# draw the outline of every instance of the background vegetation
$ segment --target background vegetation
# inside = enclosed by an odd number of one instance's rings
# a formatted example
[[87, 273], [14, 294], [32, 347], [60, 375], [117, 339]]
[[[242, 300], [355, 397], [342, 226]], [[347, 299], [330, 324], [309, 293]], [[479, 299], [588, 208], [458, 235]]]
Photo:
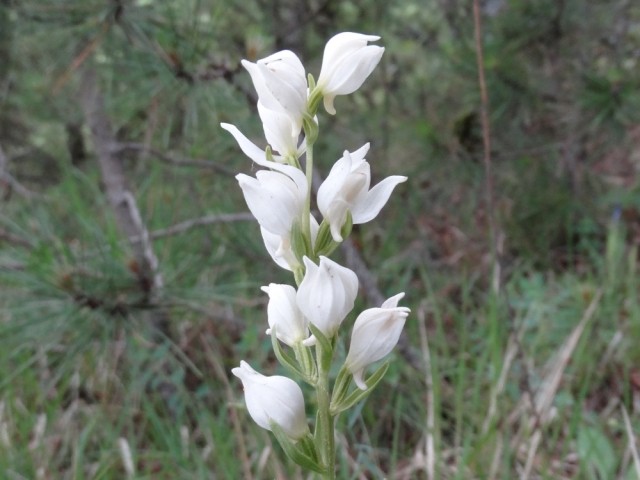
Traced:
[[[230, 379], [230, 369], [244, 358], [267, 373], [278, 371], [265, 336], [265, 299], [258, 287], [290, 278], [270, 263], [232, 175], [254, 169], [218, 124], [226, 120], [261, 138], [249, 76], [238, 66], [241, 58], [255, 60], [283, 48], [294, 50], [317, 76], [325, 40], [344, 30], [379, 34], [387, 51], [379, 68], [357, 94], [337, 100], [340, 117], [322, 116], [317, 158], [324, 172], [346, 150], [372, 141], [370, 160], [375, 176], [409, 175], [379, 219], [355, 231], [355, 241], [342, 257], [366, 279], [360, 308], [375, 306], [379, 299], [403, 290], [413, 311], [387, 381], [361, 408], [343, 418], [339, 441], [340, 479], [394, 479], [640, 479], [637, 449], [640, 426], [640, 314], [637, 248], [640, 241], [640, 4], [627, 0], [487, 0], [482, 3], [484, 70], [489, 100], [493, 201], [488, 203], [472, 3], [467, 1], [209, 0], [0, 0], [0, 477], [8, 479], [165, 479], [306, 478], [285, 461], [267, 433], [252, 424], [243, 408], [239, 382]], [[130, 196], [124, 212], [113, 208], [105, 165], [122, 169]]]

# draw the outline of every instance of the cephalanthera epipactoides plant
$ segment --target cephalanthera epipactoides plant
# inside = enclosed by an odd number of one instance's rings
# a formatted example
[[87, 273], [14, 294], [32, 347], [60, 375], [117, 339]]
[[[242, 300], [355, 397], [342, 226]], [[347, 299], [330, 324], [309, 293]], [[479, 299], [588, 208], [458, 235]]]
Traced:
[[[342, 322], [353, 308], [359, 285], [356, 274], [328, 257], [350, 233], [353, 224], [362, 224], [374, 219], [388, 200], [395, 186], [407, 179], [403, 176], [390, 176], [371, 188], [370, 164], [365, 160], [369, 143], [353, 152], [346, 151], [336, 162], [318, 190], [316, 202], [323, 219], [320, 224], [310, 211], [313, 169], [313, 147], [320, 133], [316, 114], [322, 101], [327, 112], [334, 115], [334, 97], [352, 93], [360, 87], [379, 62], [385, 48], [367, 44], [381, 37], [346, 32], [336, 35], [326, 43], [320, 75], [317, 80], [308, 75], [298, 57], [291, 51], [281, 51], [254, 63], [245, 60], [241, 62], [249, 73], [259, 97], [257, 106], [267, 143], [266, 150], [256, 146], [231, 124], [220, 125], [232, 134], [245, 154], [262, 168], [253, 176], [242, 174], [236, 176], [249, 209], [258, 221], [267, 251], [279, 266], [292, 272], [296, 286], [272, 283], [261, 288], [268, 296], [268, 329], [277, 358], [293, 375], [315, 388], [317, 413], [312, 435], [306, 416], [303, 392], [296, 382], [283, 376], [263, 376], [243, 361], [232, 371], [243, 383], [247, 410], [257, 424], [273, 433], [289, 457], [298, 464], [327, 478], [335, 478], [334, 422], [338, 415], [366, 397], [383, 377], [388, 367], [386, 362], [369, 376], [364, 375], [368, 366], [388, 355], [395, 346], [410, 310], [397, 305], [405, 293], [392, 296], [379, 307], [365, 310], [355, 320], [347, 356], [335, 380], [331, 384], [329, 374]], [[299, 161], [304, 156], [304, 170]]]

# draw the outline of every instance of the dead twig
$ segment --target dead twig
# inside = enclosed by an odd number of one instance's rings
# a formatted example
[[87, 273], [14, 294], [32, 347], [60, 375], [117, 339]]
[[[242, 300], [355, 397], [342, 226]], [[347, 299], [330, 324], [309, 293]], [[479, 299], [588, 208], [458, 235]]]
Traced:
[[[184, 221], [169, 227], [162, 229], [155, 230], [149, 233], [149, 237], [153, 240], [179, 234], [183, 233], [195, 227], [205, 226], [220, 223], [226, 223], [246, 221], [251, 221], [255, 219], [250, 212], [239, 212], [237, 213], [232, 213], [214, 214]], [[130, 237], [130, 241], [135, 242], [141, 239], [138, 237]]]
[[[526, 435], [529, 440], [528, 451], [524, 468], [520, 478], [526, 479], [530, 477], [534, 462], [536, 452], [542, 440], [542, 427], [552, 419], [552, 405], [567, 366], [587, 325], [593, 316], [602, 296], [602, 291], [598, 291], [585, 311], [582, 318], [565, 341], [548, 367], [546, 374], [541, 382], [541, 387], [536, 393], [533, 403], [534, 416], [526, 425], [522, 425], [511, 446], [512, 450], [516, 451], [521, 438]], [[523, 399], [509, 418], [509, 422], [513, 422], [522, 417], [523, 413], [527, 411], [527, 401]]]
[[638, 453], [638, 449], [636, 445], [635, 438], [632, 427], [626, 408], [622, 404], [621, 408], [628, 438], [629, 438], [629, 448], [631, 452], [634, 463], [634, 468], [639, 479], [640, 477], [640, 457]]
[[484, 71], [484, 62], [482, 38], [481, 13], [480, 12], [479, 0], [473, 0], [474, 31], [475, 37], [477, 67], [478, 71], [478, 80], [481, 104], [480, 105], [482, 133], [483, 139], [483, 160], [485, 172], [485, 189], [487, 213], [489, 224], [489, 232], [491, 247], [492, 275], [492, 286], [495, 293], [499, 293], [501, 272], [499, 255], [500, 253], [499, 242], [494, 207], [494, 190], [492, 170], [491, 145], [491, 135], [489, 115], [489, 101]]
[[167, 164], [183, 167], [191, 167], [215, 170], [230, 176], [235, 176], [236, 172], [232, 169], [209, 160], [195, 159], [191, 159], [175, 156], [141, 143], [127, 142], [126, 143], [114, 142], [111, 147], [111, 154], [117, 154], [126, 151], [142, 152], [151, 154]]
[[425, 383], [427, 391], [427, 414], [425, 436], [425, 466], [428, 480], [433, 480], [436, 478], [435, 473], [436, 458], [435, 457], [435, 397], [433, 389], [433, 381], [431, 359], [426, 326], [425, 306], [423, 303], [418, 310], [417, 314], [421, 348], [423, 353], [425, 376]]

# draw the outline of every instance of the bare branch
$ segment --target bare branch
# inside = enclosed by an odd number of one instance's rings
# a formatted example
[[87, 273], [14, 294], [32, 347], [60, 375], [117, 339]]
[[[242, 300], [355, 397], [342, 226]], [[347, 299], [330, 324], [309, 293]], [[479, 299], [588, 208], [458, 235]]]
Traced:
[[[255, 220], [252, 214], [248, 212], [238, 212], [240, 213], [216, 214], [210, 215], [193, 219], [187, 220], [166, 228], [152, 231], [149, 236], [153, 240], [182, 233], [196, 227], [209, 225], [219, 223], [225, 223]], [[139, 241], [139, 237], [131, 237], [130, 241]]]
[[192, 167], [210, 169], [235, 177], [236, 172], [229, 168], [209, 160], [193, 159], [189, 159], [168, 154], [160, 150], [141, 143], [132, 143], [134, 142], [121, 143], [113, 142], [111, 149], [111, 153], [115, 155], [123, 151], [148, 152], [162, 161], [172, 165], [186, 167]]
[[158, 261], [150, 243], [148, 231], [143, 222], [134, 196], [129, 189], [125, 172], [121, 160], [114, 154], [112, 145], [116, 144], [111, 123], [105, 112], [103, 98], [98, 89], [95, 71], [91, 68], [86, 68], [83, 73], [80, 100], [84, 112], [85, 118], [90, 130], [108, 200], [114, 211], [116, 223], [126, 238], [137, 238], [132, 244], [136, 258], [141, 268], [141, 280], [147, 279], [151, 280], [150, 293], [161, 289], [163, 285], [163, 280], [158, 268]]
[[0, 271], [22, 271], [26, 270], [26, 265], [22, 263], [3, 263], [1, 264], [0, 265]]

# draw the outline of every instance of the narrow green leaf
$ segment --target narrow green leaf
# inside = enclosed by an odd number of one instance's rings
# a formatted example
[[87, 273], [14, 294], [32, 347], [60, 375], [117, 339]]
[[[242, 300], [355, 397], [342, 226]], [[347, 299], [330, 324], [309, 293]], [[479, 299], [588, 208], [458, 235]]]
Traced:
[[319, 131], [318, 125], [312, 115], [309, 115], [309, 113], [305, 113], [303, 116], [303, 127], [305, 134], [305, 139], [308, 145], [313, 145], [316, 141], [318, 137]]
[[307, 381], [307, 376], [300, 368], [297, 364], [296, 360], [283, 350], [277, 338], [276, 334], [276, 330], [275, 325], [271, 330], [271, 341], [274, 352], [279, 362], [286, 368], [294, 374], [299, 377]]
[[309, 443], [312, 440], [305, 441], [304, 439], [297, 442], [292, 441], [280, 427], [275, 422], [271, 422], [270, 425], [272, 432], [288, 457], [297, 464], [306, 469], [322, 474], [326, 473], [326, 468], [323, 467], [317, 459], [317, 455], [314, 456], [310, 455]]
[[368, 396], [383, 378], [389, 367], [389, 363], [386, 362], [382, 365], [366, 380], [367, 390], [361, 390], [357, 388], [342, 402], [331, 406], [331, 414], [335, 416], [344, 411], [354, 406], [354, 405]]
[[296, 221], [292, 226], [291, 235], [291, 244], [292, 250], [298, 261], [302, 264], [304, 256], [309, 256], [311, 253], [311, 244], [310, 239], [306, 238], [302, 230], [300, 223]]
[[318, 344], [322, 347], [323, 351], [332, 352], [332, 348], [331, 343], [329, 340], [316, 326], [309, 322], [309, 327], [311, 331], [317, 340]]
[[334, 405], [339, 405], [343, 403], [347, 396], [349, 388], [351, 384], [352, 377], [349, 371], [343, 366], [339, 372], [337, 377], [335, 381], [330, 404], [330, 410], [333, 412], [335, 409]]

